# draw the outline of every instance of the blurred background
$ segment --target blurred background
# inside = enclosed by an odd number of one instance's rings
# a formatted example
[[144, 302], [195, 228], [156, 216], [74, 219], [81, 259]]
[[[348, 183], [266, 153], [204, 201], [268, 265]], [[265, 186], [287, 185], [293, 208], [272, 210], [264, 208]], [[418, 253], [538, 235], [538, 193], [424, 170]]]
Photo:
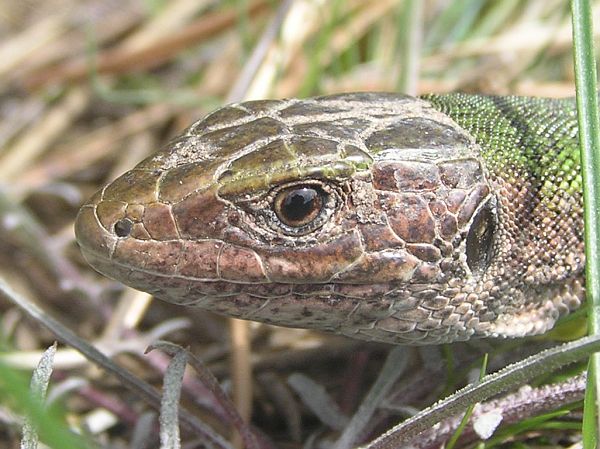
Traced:
[[[145, 380], [159, 386], [168, 358], [160, 352], [142, 355], [148, 343], [160, 337], [187, 345], [205, 361], [227, 391], [231, 384], [231, 346], [227, 321], [211, 314], [155, 302], [93, 272], [82, 259], [75, 244], [72, 224], [79, 205], [97, 189], [137, 163], [205, 114], [226, 103], [245, 99], [301, 97], [347, 91], [394, 91], [414, 94], [456, 91], [491, 94], [560, 97], [574, 96], [569, 2], [561, 0], [383, 0], [373, 1], [351, 0], [221, 0], [0, 0], [0, 276], [17, 291]], [[249, 388], [255, 399], [246, 414], [268, 439], [286, 447], [297, 447], [321, 427], [318, 421], [286, 383], [286, 376], [299, 370], [310, 375], [338, 399], [341, 411], [351, 412], [379, 369], [386, 346], [252, 324], [247, 344], [253, 349], [239, 376], [249, 378], [249, 365], [255, 371]], [[55, 364], [54, 385], [66, 385], [60, 397], [67, 421], [107, 447], [128, 447], [146, 406], [119, 384], [62, 346]], [[55, 337], [0, 296], [0, 361], [27, 374]], [[461, 382], [429, 363], [444, 356], [438, 347], [420, 351], [404, 385], [413, 388], [403, 405], [420, 408]], [[227, 436], [229, 429], [192, 379], [185, 400], [192, 410]], [[18, 447], [19, 429], [11, 399], [0, 399], [0, 447]], [[465, 346], [471, 361], [489, 348]], [[421, 380], [439, 371], [437, 381], [425, 386]], [[600, 5], [595, 4], [595, 21], [600, 24]], [[149, 447], [157, 441], [151, 427]], [[192, 448], [193, 437], [184, 437]]]

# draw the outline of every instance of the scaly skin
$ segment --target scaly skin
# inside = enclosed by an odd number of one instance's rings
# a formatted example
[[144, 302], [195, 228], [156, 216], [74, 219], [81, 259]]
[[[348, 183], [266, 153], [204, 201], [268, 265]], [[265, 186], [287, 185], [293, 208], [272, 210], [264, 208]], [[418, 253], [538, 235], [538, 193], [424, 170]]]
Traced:
[[88, 262], [101, 273], [170, 302], [201, 307], [226, 315], [287, 326], [322, 329], [354, 337], [400, 344], [432, 344], [485, 336], [524, 336], [543, 332], [552, 327], [559, 315], [579, 306], [583, 298], [583, 228], [575, 108], [572, 101], [434, 94], [420, 99], [393, 94], [365, 93], [338, 95], [305, 100], [259, 101], [230, 105], [194, 124], [180, 137], [96, 194], [81, 210], [76, 222], [77, 239]]

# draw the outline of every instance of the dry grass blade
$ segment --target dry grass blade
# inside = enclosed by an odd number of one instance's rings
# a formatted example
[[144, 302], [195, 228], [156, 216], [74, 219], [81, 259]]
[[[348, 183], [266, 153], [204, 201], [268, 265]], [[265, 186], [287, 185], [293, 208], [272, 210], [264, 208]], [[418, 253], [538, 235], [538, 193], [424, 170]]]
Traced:
[[179, 424], [178, 420], [179, 404], [183, 377], [187, 363], [187, 353], [183, 350], [176, 352], [165, 374], [163, 381], [163, 390], [161, 402], [161, 409], [159, 418], [160, 426], [161, 449], [181, 449], [181, 443], [179, 433]]
[[152, 434], [152, 427], [154, 426], [156, 418], [156, 414], [151, 412], [142, 415], [136, 424], [133, 435], [130, 445], [130, 449], [146, 449], [150, 447], [151, 441], [150, 435]]
[[368, 429], [368, 425], [372, 420], [372, 416], [388, 395], [395, 383], [402, 375], [408, 364], [409, 358], [409, 354], [405, 347], [396, 347], [390, 351], [376, 381], [373, 384], [357, 411], [352, 417], [334, 446], [335, 449], [349, 449], [359, 443]]
[[244, 66], [234, 85], [227, 96], [227, 102], [234, 102], [264, 97], [265, 89], [251, 89], [251, 84], [255, 80], [258, 70], [268, 64], [266, 60], [269, 49], [274, 45], [274, 41], [281, 28], [286, 17], [289, 13], [293, 3], [292, 0], [284, 0], [281, 4], [273, 19], [266, 28], [263, 34], [257, 43], [252, 53], [247, 62]]
[[343, 414], [333, 399], [327, 393], [326, 389], [309, 378], [298, 373], [291, 374], [287, 381], [288, 383], [303, 401], [324, 424], [337, 431], [341, 431], [347, 427], [349, 421], [348, 417]]
[[[37, 400], [41, 406], [44, 402], [53, 369], [54, 356], [57, 349], [57, 344], [55, 343], [43, 353], [38, 365], [34, 371], [32, 377], [30, 387], [31, 396]], [[30, 419], [26, 417], [23, 425], [21, 445], [21, 449], [37, 449], [38, 445], [39, 437], [35, 428]]]
[[[75, 348], [92, 361], [119, 378], [122, 383], [130, 388], [155, 408], [160, 408], [161, 399], [158, 393], [149, 385], [141, 380], [130, 372], [117, 365], [95, 348], [87, 343], [57, 321], [47, 315], [43, 311], [14, 291], [0, 278], [0, 294], [5, 298], [20, 308], [32, 318], [50, 330], [58, 339]], [[211, 429], [184, 411], [180, 409], [180, 420], [190, 429], [213, 442], [215, 446], [224, 449], [231, 449], [231, 446]]]
[[[219, 12], [202, 17], [185, 28], [160, 41], [148, 47], [129, 49], [130, 48], [109, 50], [98, 55], [93, 63], [96, 71], [100, 73], [120, 74], [128, 71], [153, 68], [167, 61], [180, 51], [207, 38], [223, 31], [232, 26], [237, 18], [237, 11], [232, 9], [225, 12]], [[31, 76], [23, 81], [23, 85], [28, 89], [35, 89], [45, 85], [61, 82], [71, 82], [83, 79], [90, 73], [90, 64], [87, 58], [80, 58], [60, 66]], [[251, 14], [258, 14], [266, 9], [267, 3], [263, 0], [255, 0], [248, 9]]]
[[83, 111], [89, 100], [89, 91], [82, 88], [77, 88], [70, 91], [50, 112], [45, 115], [43, 122], [36, 127], [36, 132], [25, 133], [21, 139], [6, 150], [0, 159], [0, 178], [7, 180], [13, 180], [44, 151], [62, 134]]
[[216, 379], [198, 357], [186, 350], [172, 343], [159, 341], [152, 345], [152, 348], [161, 350], [173, 356], [178, 354], [183, 350], [187, 355], [187, 361], [194, 369], [197, 373], [200, 380], [208, 389], [219, 403], [224, 411], [230, 424], [238, 430], [240, 436], [244, 443], [244, 447], [248, 449], [259, 449], [256, 436], [250, 428], [231, 400], [223, 390]]
[[20, 178], [20, 184], [30, 189], [38, 188], [53, 179], [72, 176], [86, 169], [91, 165], [99, 162], [105, 157], [118, 149], [124, 139], [136, 133], [141, 132], [146, 129], [158, 125], [172, 116], [174, 112], [173, 107], [167, 104], [159, 104], [150, 106], [128, 115], [120, 121], [114, 122], [107, 126], [98, 128], [93, 132], [70, 143], [65, 147], [55, 149], [55, 155], [50, 157], [39, 164], [33, 164], [25, 176]]
[[5, 75], [29, 58], [34, 51], [44, 47], [51, 41], [64, 31], [66, 15], [62, 14], [48, 17], [38, 22], [35, 27], [28, 28], [18, 35], [9, 40], [4, 42], [0, 47], [0, 77]]

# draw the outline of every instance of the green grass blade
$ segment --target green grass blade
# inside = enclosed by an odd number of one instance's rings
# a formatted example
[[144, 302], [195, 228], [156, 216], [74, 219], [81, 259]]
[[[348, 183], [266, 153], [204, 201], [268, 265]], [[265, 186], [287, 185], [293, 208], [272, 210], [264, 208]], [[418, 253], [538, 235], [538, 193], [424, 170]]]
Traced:
[[[46, 408], [37, 398], [30, 394], [30, 388], [24, 376], [20, 373], [5, 365], [0, 362], [0, 401], [4, 404], [11, 404], [16, 408], [17, 412], [27, 416], [28, 421], [43, 442], [52, 449], [85, 449], [90, 446], [81, 437], [71, 432], [67, 426], [62, 413], [55, 407]], [[30, 442], [31, 438], [27, 436], [26, 441]]]
[[[586, 0], [572, 0], [571, 4], [573, 19], [574, 56], [579, 124], [579, 128], [584, 196], [585, 239], [586, 261], [586, 287], [588, 306], [588, 315], [589, 333], [593, 335], [600, 334], [600, 138], [598, 104], [591, 9], [590, 1]], [[584, 408], [585, 419], [584, 437], [587, 447], [594, 447], [593, 442], [598, 430], [598, 413], [595, 406], [596, 400], [586, 400]], [[593, 354], [590, 362], [591, 368], [588, 384], [593, 383], [592, 393], [600, 391], [600, 354]], [[590, 419], [594, 414], [596, 419]]]
[[586, 388], [584, 400], [584, 409], [582, 429], [582, 443], [584, 448], [596, 448], [596, 437], [597, 431], [595, 407], [596, 389], [594, 380], [597, 376], [593, 361], [594, 357], [591, 357], [587, 369], [588, 375], [586, 384]]
[[421, 51], [422, 20], [423, 10], [422, 2], [415, 0], [407, 0], [404, 5], [404, 8], [399, 25], [401, 30], [403, 30], [400, 48], [401, 66], [400, 75], [397, 84], [397, 91], [413, 95], [417, 94], [417, 86], [419, 75], [419, 63]]

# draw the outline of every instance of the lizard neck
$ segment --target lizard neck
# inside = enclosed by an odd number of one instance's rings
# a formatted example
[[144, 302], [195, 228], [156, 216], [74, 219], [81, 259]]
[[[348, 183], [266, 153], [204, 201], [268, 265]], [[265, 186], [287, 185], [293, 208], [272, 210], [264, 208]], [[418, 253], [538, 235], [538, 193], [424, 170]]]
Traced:
[[574, 100], [537, 99], [514, 97], [471, 96], [462, 94], [432, 95], [425, 97], [433, 106], [448, 115], [473, 136], [478, 144], [490, 180], [498, 194], [500, 211], [499, 216], [504, 255], [502, 259], [507, 271], [506, 276], [530, 284], [555, 284], [582, 277], [584, 268], [583, 227], [583, 208], [576, 113], [576, 106]]

